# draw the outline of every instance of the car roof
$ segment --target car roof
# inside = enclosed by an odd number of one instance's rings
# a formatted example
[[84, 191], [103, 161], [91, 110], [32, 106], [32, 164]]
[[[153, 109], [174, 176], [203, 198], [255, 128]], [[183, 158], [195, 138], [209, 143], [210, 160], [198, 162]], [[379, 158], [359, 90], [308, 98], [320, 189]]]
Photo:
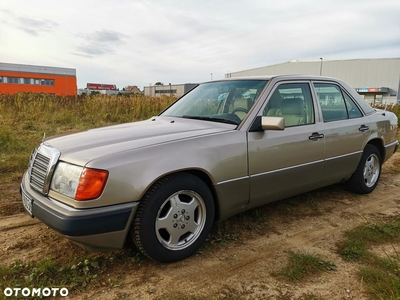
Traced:
[[371, 114], [374, 110], [366, 101], [362, 101], [361, 96], [350, 86], [342, 80], [337, 78], [325, 76], [312, 75], [298, 74], [284, 74], [282, 75], [274, 75], [252, 76], [247, 76], [230, 78], [220, 79], [222, 80], [208, 81], [211, 82], [226, 81], [249, 80], [267, 80], [269, 81], [274, 79], [279, 80], [304, 80], [327, 81], [333, 81], [340, 84], [352, 95], [355, 100], [356, 98], [358, 103], [366, 114]]
[[295, 74], [279, 74], [277, 75], [269, 75], [243, 76], [230, 78], [226, 78], [218, 80], [212, 80], [215, 81], [225, 81], [246, 80], [270, 80], [275, 78], [278, 79], [297, 79], [318, 80], [329, 80], [342, 81], [338, 79], [333, 77], [315, 75]]

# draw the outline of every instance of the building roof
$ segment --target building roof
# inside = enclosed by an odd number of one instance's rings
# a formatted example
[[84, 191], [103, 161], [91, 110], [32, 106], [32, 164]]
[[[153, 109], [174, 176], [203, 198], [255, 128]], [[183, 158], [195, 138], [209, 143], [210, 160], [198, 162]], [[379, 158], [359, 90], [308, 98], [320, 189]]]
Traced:
[[140, 93], [141, 92], [139, 88], [135, 85], [131, 86], [129, 86], [125, 87], [125, 91]]
[[253, 68], [237, 71], [231, 72], [229, 72], [233, 74], [236, 73], [240, 73], [246, 71], [250, 71], [263, 69], [268, 68], [277, 67], [285, 65], [298, 64], [310, 64], [308, 63], [320, 64], [322, 59], [323, 64], [324, 63], [338, 63], [359, 62], [375, 62], [379, 63], [381, 61], [399, 61], [400, 57], [396, 57], [392, 58], [366, 58], [344, 59], [331, 59], [333, 60], [325, 59], [321, 58], [317, 60], [301, 60], [293, 59], [289, 61], [270, 65]]
[[76, 76], [76, 69], [69, 68], [55, 67], [48, 66], [26, 65], [22, 64], [4, 63], [0, 62], [0, 71], [4, 71], [19, 72], [24, 73], [47, 74], [52, 74], [61, 75]]

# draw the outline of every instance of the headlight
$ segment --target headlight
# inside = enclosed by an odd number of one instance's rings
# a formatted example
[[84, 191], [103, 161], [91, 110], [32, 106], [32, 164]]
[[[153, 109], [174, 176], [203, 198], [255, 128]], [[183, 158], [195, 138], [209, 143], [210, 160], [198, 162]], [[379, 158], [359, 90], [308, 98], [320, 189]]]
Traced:
[[100, 196], [106, 183], [108, 175], [108, 171], [81, 167], [63, 162], [60, 162], [55, 170], [51, 184], [51, 189], [66, 196], [80, 201], [94, 199]]
[[64, 162], [60, 162], [57, 166], [52, 179], [50, 188], [55, 191], [64, 195], [71, 198], [75, 198], [76, 192], [83, 169], [83, 167], [78, 166], [70, 164]]

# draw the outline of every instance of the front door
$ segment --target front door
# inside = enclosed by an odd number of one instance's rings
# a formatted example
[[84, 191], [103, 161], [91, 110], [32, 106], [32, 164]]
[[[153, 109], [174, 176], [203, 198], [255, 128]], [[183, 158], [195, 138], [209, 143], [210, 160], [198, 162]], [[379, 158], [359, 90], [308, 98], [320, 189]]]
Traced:
[[285, 121], [285, 129], [281, 131], [269, 130], [261, 132], [248, 132], [248, 141], [249, 171], [250, 179], [250, 206], [255, 206], [277, 200], [320, 187], [322, 181], [324, 162], [324, 132], [320, 130], [319, 125], [316, 121], [315, 112], [316, 110], [308, 82], [292, 82], [277, 85], [262, 112], [263, 116], [282, 116]]

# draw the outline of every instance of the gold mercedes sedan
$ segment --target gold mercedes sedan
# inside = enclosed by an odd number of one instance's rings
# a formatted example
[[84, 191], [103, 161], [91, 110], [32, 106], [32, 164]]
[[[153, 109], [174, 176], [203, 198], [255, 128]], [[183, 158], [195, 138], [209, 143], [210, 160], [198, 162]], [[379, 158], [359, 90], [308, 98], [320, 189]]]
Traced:
[[257, 206], [340, 182], [356, 193], [364, 194], [372, 192], [378, 184], [382, 165], [397, 150], [397, 117], [391, 112], [374, 109], [347, 84], [335, 78], [316, 76], [283, 75], [279, 76], [236, 78], [201, 83], [158, 115], [148, 120], [95, 129], [45, 140], [32, 152], [28, 169], [23, 177], [20, 190], [23, 204], [27, 212], [77, 244], [91, 251], [122, 248], [129, 237], [146, 256], [160, 262], [167, 263], [183, 259], [195, 253], [206, 239], [215, 220], [221, 220]]

